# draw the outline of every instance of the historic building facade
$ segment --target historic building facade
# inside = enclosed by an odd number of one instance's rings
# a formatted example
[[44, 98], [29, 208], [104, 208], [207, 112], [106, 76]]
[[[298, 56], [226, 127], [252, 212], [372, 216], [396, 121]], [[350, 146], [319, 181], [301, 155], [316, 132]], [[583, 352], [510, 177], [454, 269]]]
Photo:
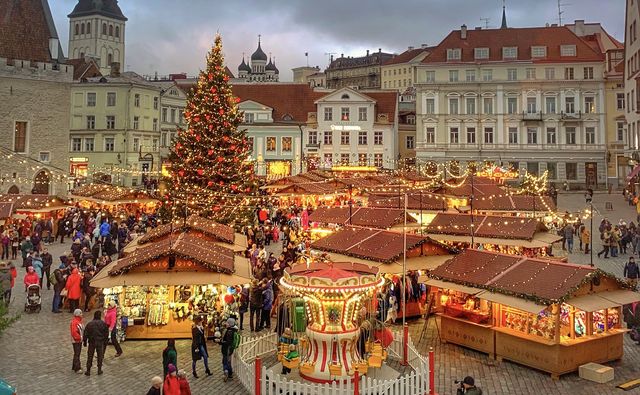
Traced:
[[428, 54], [430, 49], [425, 43], [419, 48], [410, 47], [404, 52], [386, 61], [381, 67], [381, 87], [385, 89], [395, 89], [403, 93], [407, 88], [413, 87], [417, 77], [417, 67]]
[[626, 0], [625, 36], [624, 71], [623, 77], [625, 97], [625, 118], [627, 125], [627, 132], [626, 157], [630, 158], [629, 164], [629, 168], [634, 170], [639, 169], [638, 164], [640, 164], [640, 63], [640, 40], [638, 35], [640, 19], [640, 2], [637, 0]]
[[348, 87], [362, 89], [377, 89], [381, 88], [381, 66], [387, 61], [391, 59], [395, 55], [388, 53], [383, 53], [380, 48], [378, 52], [370, 53], [368, 49], [366, 55], [361, 57], [345, 57], [343, 53], [339, 58], [334, 60], [332, 55], [329, 67], [325, 70], [326, 86], [330, 89], [338, 89]]

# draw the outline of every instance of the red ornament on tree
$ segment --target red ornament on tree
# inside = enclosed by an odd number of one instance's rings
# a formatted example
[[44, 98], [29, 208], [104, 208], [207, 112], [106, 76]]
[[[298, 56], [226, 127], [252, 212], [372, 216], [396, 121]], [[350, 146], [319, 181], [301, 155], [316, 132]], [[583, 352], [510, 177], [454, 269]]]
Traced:
[[214, 151], [213, 149], [209, 149], [207, 153], [208, 153], [208, 157], [209, 156], [213, 155]]
[[212, 187], [214, 184], [214, 182], [212, 181], [208, 181], [207, 185], [208, 187]]
[[178, 173], [180, 177], [184, 177], [184, 173], [185, 174], [183, 170], [179, 170]]
[[234, 191], [236, 191], [238, 187], [235, 185], [231, 185], [231, 189]]
[[198, 169], [197, 171], [198, 175], [202, 176], [204, 174], [204, 170], [202, 169]]
[[196, 138], [196, 141], [200, 142], [201, 138], [201, 136], [200, 135], [196, 135], [195, 140]]
[[210, 91], [213, 95], [214, 94], [218, 91], [217, 90], [215, 86], [213, 87], [211, 87]]
[[224, 158], [220, 156], [218, 156], [217, 159], [218, 162], [221, 163], [224, 161]]

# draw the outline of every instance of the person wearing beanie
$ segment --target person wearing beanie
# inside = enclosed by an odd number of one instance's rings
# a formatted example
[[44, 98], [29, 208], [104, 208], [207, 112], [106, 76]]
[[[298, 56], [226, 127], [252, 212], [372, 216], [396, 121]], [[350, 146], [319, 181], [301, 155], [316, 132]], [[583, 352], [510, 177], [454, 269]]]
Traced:
[[163, 395], [181, 395], [180, 388], [180, 384], [177, 377], [177, 370], [174, 364], [168, 364], [168, 373], [165, 377], [163, 387]]
[[180, 386], [180, 395], [191, 395], [191, 392], [189, 383], [187, 379], [187, 375], [185, 370], [180, 370], [178, 373], [178, 379]]
[[84, 330], [83, 319], [83, 313], [81, 309], [75, 309], [70, 325], [70, 332], [72, 340], [73, 352], [74, 352], [73, 356], [72, 369], [75, 373], [82, 373], [80, 358], [81, 353], [82, 349], [82, 343]]
[[463, 380], [462, 382], [462, 386], [464, 389], [464, 394], [471, 395], [482, 395], [482, 390], [479, 388], [475, 386], [475, 382], [474, 378], [470, 376], [466, 376]]
[[226, 382], [227, 380], [232, 378], [233, 374], [231, 359], [234, 350], [236, 345], [235, 340], [238, 331], [238, 327], [236, 325], [236, 321], [234, 317], [229, 317], [226, 322], [227, 328], [223, 334], [220, 342], [221, 346], [223, 372], [224, 376], [223, 380]]
[[146, 395], [161, 395], [161, 389], [163, 384], [163, 380], [160, 376], [156, 376], [151, 379], [151, 384], [152, 384]]

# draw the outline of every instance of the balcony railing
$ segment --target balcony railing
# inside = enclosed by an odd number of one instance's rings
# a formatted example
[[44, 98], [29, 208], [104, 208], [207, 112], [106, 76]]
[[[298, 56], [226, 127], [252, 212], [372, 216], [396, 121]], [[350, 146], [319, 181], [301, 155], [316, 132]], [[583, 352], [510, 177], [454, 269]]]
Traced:
[[307, 148], [316, 148], [316, 149], [320, 148], [320, 143], [314, 143], [308, 142], [306, 145]]
[[531, 112], [526, 111], [522, 113], [523, 117], [523, 120], [538, 121], [542, 121], [542, 113], [541, 111]]
[[578, 120], [582, 118], [582, 112], [580, 111], [576, 112], [561, 112], [561, 118], [564, 120]]

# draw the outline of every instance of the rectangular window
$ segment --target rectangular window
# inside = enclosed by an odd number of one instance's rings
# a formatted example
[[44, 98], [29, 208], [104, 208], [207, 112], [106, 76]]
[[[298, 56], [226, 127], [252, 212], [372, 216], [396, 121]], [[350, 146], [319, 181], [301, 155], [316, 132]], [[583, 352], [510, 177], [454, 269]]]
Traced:
[[140, 143], [139, 138], [133, 138], [133, 151], [138, 151], [140, 147]]
[[350, 115], [350, 111], [348, 107], [342, 107], [341, 110], [341, 121], [349, 121]]
[[554, 145], [557, 144], [556, 128], [554, 127], [547, 127], [546, 130], [546, 143]]
[[489, 57], [489, 48], [475, 48], [474, 51], [474, 58], [477, 59], [488, 59]]
[[50, 161], [50, 152], [48, 151], [40, 151], [39, 154], [39, 161], [45, 163], [49, 163]]
[[509, 68], [508, 70], [507, 68], [507, 80], [512, 81], [516, 81], [518, 77], [517, 76], [517, 69], [513, 68]]
[[90, 152], [94, 151], [94, 138], [85, 138], [84, 141], [84, 151]]
[[158, 109], [159, 105], [159, 99], [158, 97], [154, 97], [153, 100], [153, 109], [156, 110]]
[[104, 150], [107, 152], [113, 152], [115, 149], [115, 138], [113, 137], [105, 137], [104, 142]]
[[313, 130], [311, 130], [310, 132], [309, 130], [308, 140], [308, 144], [311, 145], [317, 145], [318, 143], [318, 132]]
[[449, 73], [449, 82], [458, 82], [458, 70], [450, 70]]
[[333, 112], [331, 107], [325, 107], [324, 110], [324, 121], [332, 121], [333, 119]]
[[577, 180], [577, 163], [567, 163], [565, 164], [566, 168], [566, 176], [567, 180]]
[[548, 80], [554, 80], [555, 78], [555, 69], [550, 67], [546, 68], [545, 69], [545, 79]]
[[452, 98], [450, 99], [449, 100], [449, 114], [454, 115], [458, 114], [459, 113], [458, 108], [458, 99], [456, 98]]
[[554, 97], [545, 97], [545, 106], [546, 114], [555, 114], [556, 112], [556, 98]]
[[466, 114], [472, 115], [476, 113], [476, 108], [475, 110], [476, 104], [476, 99], [474, 98], [467, 98], [465, 99], [466, 105]]
[[115, 116], [111, 115], [107, 115], [109, 116], [106, 116], [106, 129], [115, 129], [115, 123], [116, 119]]
[[333, 132], [331, 131], [324, 131], [323, 134], [323, 144], [326, 145], [332, 145], [333, 143], [332, 139], [333, 135]]
[[624, 141], [624, 122], [617, 122], [616, 127], [616, 131], [617, 141], [621, 142]]
[[381, 131], [375, 131], [374, 134], [374, 145], [382, 145], [383, 143], [383, 132]]
[[527, 130], [527, 144], [533, 145], [538, 144], [538, 129], [534, 127], [528, 127]]
[[328, 167], [331, 167], [333, 160], [333, 154], [331, 153], [326, 153], [323, 155], [324, 161], [324, 165]]
[[461, 58], [461, 50], [460, 48], [456, 48], [454, 49], [447, 49], [447, 60], [460, 60]]
[[483, 70], [482, 71], [482, 80], [486, 82], [487, 81], [492, 81], [492, 69], [485, 69]]
[[171, 123], [176, 123], [176, 110], [172, 108], [170, 112], [171, 116], [170, 115]]
[[266, 151], [269, 152], [275, 152], [276, 150], [276, 137], [271, 136], [267, 136], [269, 137], [266, 137]]
[[567, 127], [565, 128], [566, 138], [566, 144], [571, 145], [575, 145], [576, 143], [576, 128], [574, 127]]
[[494, 142], [494, 131], [493, 127], [485, 127], [484, 130], [484, 143], [487, 144], [493, 144]]
[[566, 97], [565, 100], [565, 113], [570, 114], [574, 114], [575, 112], [575, 98], [573, 97]]
[[152, 151], [155, 152], [158, 150], [158, 139], [154, 138], [152, 141]]
[[157, 131], [158, 129], [158, 120], [157, 118], [153, 118], [152, 125], [152, 127], [153, 131]]
[[96, 93], [94, 92], [91, 92], [87, 93], [87, 106], [90, 107], [95, 107], [96, 105]]
[[413, 150], [411, 149], [415, 149], [415, 136], [406, 136], [406, 149]]
[[379, 153], [375, 153], [374, 156], [374, 166], [380, 168], [384, 167], [383, 166], [383, 154]]
[[586, 127], [585, 130], [585, 144], [595, 144], [595, 127]]
[[546, 46], [532, 46], [531, 49], [531, 56], [535, 58], [547, 57], [546, 56]]
[[341, 153], [340, 156], [340, 163], [343, 165], [349, 165], [350, 161], [350, 157], [349, 153]]
[[565, 70], [565, 80], [573, 80], [574, 78], [574, 68], [572, 67], [566, 67]]
[[474, 70], [466, 70], [465, 73], [465, 77], [467, 82], [472, 82], [476, 80], [476, 71]]
[[367, 108], [365, 107], [360, 107], [358, 116], [359, 114], [358, 120], [361, 121], [367, 121]]
[[508, 128], [509, 144], [515, 145], [518, 144], [518, 128], [516, 127], [510, 127]]
[[535, 80], [536, 78], [536, 69], [534, 68], [526, 68], [526, 79], [531, 80]]
[[167, 108], [163, 107], [162, 110], [162, 117], [161, 115], [162, 122], [167, 122], [167, 112], [168, 114]]
[[139, 94], [135, 94], [134, 97], [134, 106], [136, 107], [140, 107], [140, 96]]
[[561, 45], [561, 56], [576, 56], [576, 46], [574, 45]]
[[116, 93], [114, 92], [108, 92], [107, 95], [107, 106], [112, 107], [116, 105]]
[[587, 113], [594, 113], [596, 112], [595, 105], [595, 99], [596, 98], [587, 96], [588, 97], [584, 97], [584, 112]]
[[71, 150], [75, 152], [78, 152], [82, 150], [82, 138], [79, 138], [75, 137], [71, 139]]
[[365, 153], [359, 153], [358, 156], [358, 165], [361, 166], [366, 166], [367, 164], [367, 154]]
[[467, 139], [467, 143], [470, 144], [476, 144], [476, 128], [474, 127], [467, 127], [466, 131]]
[[618, 93], [616, 94], [617, 104], [617, 109], [619, 110], [623, 110], [625, 105], [625, 102], [624, 93]]
[[450, 130], [450, 143], [457, 144], [459, 143], [459, 129], [456, 127], [451, 127]]
[[425, 78], [427, 83], [434, 83], [435, 81], [435, 71], [431, 70], [427, 71], [426, 70]]
[[139, 128], [139, 118], [138, 116], [134, 116], [133, 121], [133, 128], [134, 130], [138, 130]]
[[86, 124], [87, 129], [91, 129], [89, 130], [95, 129], [95, 116], [93, 115], [88, 115], [86, 118]]
[[537, 101], [535, 97], [528, 97], [527, 100], [527, 113], [532, 114], [536, 113], [537, 111]]
[[504, 47], [502, 48], [503, 54], [503, 59], [513, 59], [517, 58], [517, 47]]
[[244, 123], [249, 124], [254, 122], [254, 118], [255, 114], [253, 113], [244, 113]]
[[435, 112], [435, 99], [431, 98], [427, 98], [426, 101], [425, 106], [426, 114], [434, 114]]
[[493, 98], [488, 97], [484, 97], [486, 98], [483, 98], [483, 110], [484, 114], [490, 115], [493, 114]]
[[547, 166], [548, 178], [552, 180], [553, 180], [557, 179], [557, 164], [554, 162], [547, 162]]
[[341, 131], [341, 145], [349, 145], [350, 143], [350, 132], [348, 131]]
[[590, 80], [594, 79], [594, 68], [592, 67], [584, 67], [583, 71], [584, 73], [583, 78], [586, 80]]
[[428, 144], [434, 144], [435, 142], [435, 128], [433, 127], [428, 127], [426, 128], [425, 139], [425, 143]]
[[517, 109], [517, 98], [513, 97], [509, 97], [508, 99], [507, 97], [507, 113], [510, 114], [516, 114], [518, 110]]
[[539, 167], [538, 162], [527, 162], [527, 172], [530, 174], [537, 176], [539, 172]]
[[358, 134], [358, 145], [367, 145], [368, 141], [367, 143], [368, 134], [367, 131], [359, 131]]

